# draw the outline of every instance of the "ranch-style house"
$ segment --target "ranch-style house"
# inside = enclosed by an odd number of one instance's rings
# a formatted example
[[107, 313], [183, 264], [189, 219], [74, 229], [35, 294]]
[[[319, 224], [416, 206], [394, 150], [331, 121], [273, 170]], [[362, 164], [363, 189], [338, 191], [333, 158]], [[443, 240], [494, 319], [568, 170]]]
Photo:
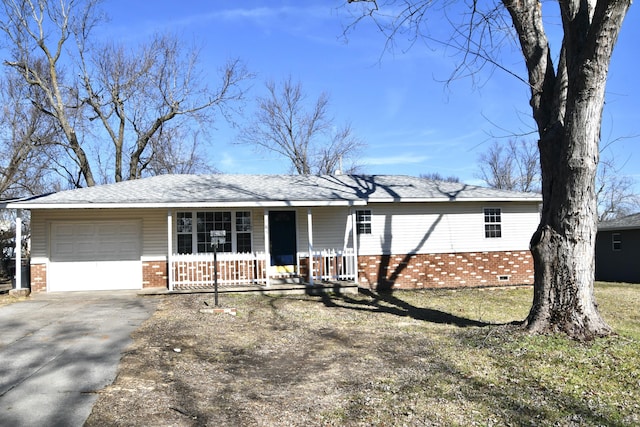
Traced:
[[212, 174], [208, 175], [165, 175], [50, 194], [7, 204], [7, 208], [30, 211], [31, 237], [30, 282], [31, 292], [160, 288], [175, 290], [212, 288], [215, 254], [220, 286], [252, 286], [267, 288], [275, 283], [297, 282], [311, 286], [324, 282], [348, 282], [375, 289], [477, 287], [526, 284], [533, 283], [533, 264], [529, 250], [529, 241], [539, 221], [540, 195], [491, 189], [460, 183], [443, 182], [407, 176], [383, 175], [327, 175], [321, 176]]

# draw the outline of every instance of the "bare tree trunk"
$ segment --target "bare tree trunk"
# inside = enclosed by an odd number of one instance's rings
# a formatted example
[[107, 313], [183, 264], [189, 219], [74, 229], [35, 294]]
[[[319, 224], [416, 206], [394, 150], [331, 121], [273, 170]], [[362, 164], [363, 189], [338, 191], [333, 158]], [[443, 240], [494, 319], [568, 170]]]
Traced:
[[[559, 56], [551, 52], [542, 13], [552, 7], [538, 0], [501, 0], [511, 19], [525, 61], [531, 94], [530, 103], [538, 132], [542, 181], [543, 205], [540, 226], [532, 238], [531, 246], [535, 267], [535, 287], [533, 304], [526, 323], [530, 331], [538, 332], [561, 331], [576, 339], [587, 339], [608, 334], [611, 330], [598, 313], [594, 298], [595, 239], [597, 230], [597, 216], [595, 182], [605, 88], [611, 56], [631, 0], [558, 0], [563, 36]], [[445, 46], [459, 46], [463, 59], [454, 72], [452, 78], [467, 75], [469, 69], [480, 69], [488, 63], [505, 69], [493, 56], [492, 48], [499, 51], [500, 43], [494, 44], [494, 29], [506, 29], [508, 22], [497, 4], [474, 0], [467, 3], [466, 24], [455, 28], [452, 42], [445, 42]], [[415, 41], [424, 37], [421, 25], [426, 23], [427, 11], [437, 3], [444, 8], [447, 2], [399, 0], [347, 0], [351, 3], [367, 2], [361, 17], [373, 16], [380, 29], [391, 39], [408, 31]], [[396, 7], [393, 12], [378, 12], [383, 5]], [[553, 67], [556, 55], [559, 63]]]
[[[596, 3], [570, 2], [561, 5], [565, 34], [557, 75], [552, 72], [531, 47], [541, 43], [546, 47], [548, 61], [548, 43], [530, 32], [519, 30], [532, 86], [532, 105], [540, 136], [539, 144], [542, 176], [543, 207], [540, 226], [530, 241], [535, 270], [534, 300], [527, 322], [528, 330], [535, 332], [563, 332], [575, 339], [585, 340], [611, 333], [611, 329], [599, 314], [594, 296], [595, 244], [598, 217], [595, 183], [599, 154], [600, 128], [610, 58], [624, 17], [630, 2], [613, 0]], [[527, 21], [533, 15], [527, 10], [508, 2], [514, 21], [529, 30], [541, 26], [541, 22], [534, 18], [534, 25]]]
[[[598, 152], [597, 142], [588, 144], [566, 144], [561, 134], [559, 139], [550, 135], [540, 143], [543, 177], [543, 193], [544, 205], [540, 224], [531, 241], [531, 247], [535, 271], [534, 299], [527, 321], [527, 328], [533, 332], [562, 332], [576, 339], [584, 340], [609, 334], [611, 330], [601, 317], [594, 300], [593, 289], [595, 267], [594, 256], [597, 227], [596, 199], [594, 189], [594, 183]], [[581, 136], [574, 136], [578, 141]]]

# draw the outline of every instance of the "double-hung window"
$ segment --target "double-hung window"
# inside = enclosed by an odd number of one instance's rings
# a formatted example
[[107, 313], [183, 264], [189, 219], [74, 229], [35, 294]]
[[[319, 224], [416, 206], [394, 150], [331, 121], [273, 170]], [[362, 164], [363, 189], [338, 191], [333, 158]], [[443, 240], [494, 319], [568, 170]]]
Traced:
[[356, 222], [357, 234], [372, 234], [371, 223], [371, 210], [356, 210]]
[[193, 216], [192, 212], [178, 212], [177, 215], [177, 253], [184, 254], [188, 254], [193, 253]]
[[612, 233], [612, 250], [615, 251], [621, 251], [622, 249], [622, 242], [621, 233]]
[[501, 238], [501, 208], [484, 208], [484, 220], [485, 238]]
[[252, 252], [252, 234], [251, 211], [201, 211], [197, 212], [176, 212], [177, 253], [184, 254], [214, 252], [211, 243], [211, 231], [225, 231], [225, 242], [217, 246], [216, 251], [221, 252]]
[[251, 223], [251, 212], [245, 211], [237, 212], [235, 217], [236, 221], [235, 229], [236, 227], [236, 252], [244, 253], [251, 252], [252, 248], [251, 242], [252, 240], [251, 230], [252, 232]]

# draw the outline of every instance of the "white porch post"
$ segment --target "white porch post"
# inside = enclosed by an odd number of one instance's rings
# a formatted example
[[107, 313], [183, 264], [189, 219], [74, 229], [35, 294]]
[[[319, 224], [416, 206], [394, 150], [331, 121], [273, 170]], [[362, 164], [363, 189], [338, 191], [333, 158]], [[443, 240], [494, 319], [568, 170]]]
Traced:
[[173, 264], [172, 253], [172, 229], [173, 219], [172, 210], [168, 208], [167, 217], [167, 265], [168, 287], [170, 291], [174, 290]]
[[270, 286], [270, 251], [269, 228], [269, 212], [266, 208], [264, 211], [264, 241], [265, 246], [264, 250], [265, 254], [265, 274], [266, 286]]
[[308, 263], [309, 261], [308, 270], [308, 275], [309, 285], [312, 286], [314, 285], [313, 266], [313, 232], [312, 215], [312, 211], [309, 207], [307, 211], [308, 241], [308, 250], [309, 254]]
[[351, 213], [352, 229], [353, 243], [354, 259], [353, 263], [354, 271], [354, 282], [358, 285], [358, 241], [357, 224], [357, 220], [356, 209], [352, 208]]
[[15, 273], [16, 289], [22, 289], [22, 209], [17, 210], [16, 220], [15, 243]]

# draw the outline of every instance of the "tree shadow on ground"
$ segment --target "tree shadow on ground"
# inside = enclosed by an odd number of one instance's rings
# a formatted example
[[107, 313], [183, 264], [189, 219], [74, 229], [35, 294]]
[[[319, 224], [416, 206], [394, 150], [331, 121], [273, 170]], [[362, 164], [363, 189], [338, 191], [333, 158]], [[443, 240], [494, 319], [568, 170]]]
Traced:
[[367, 289], [360, 288], [359, 294], [369, 297], [371, 299], [361, 299], [352, 297], [348, 294], [340, 293], [329, 294], [324, 292], [321, 296], [321, 300], [326, 307], [337, 308], [384, 313], [398, 316], [411, 318], [422, 321], [439, 324], [448, 324], [460, 327], [478, 327], [495, 326], [495, 324], [462, 317], [442, 311], [434, 309], [417, 307], [395, 296], [390, 292], [377, 292]]

